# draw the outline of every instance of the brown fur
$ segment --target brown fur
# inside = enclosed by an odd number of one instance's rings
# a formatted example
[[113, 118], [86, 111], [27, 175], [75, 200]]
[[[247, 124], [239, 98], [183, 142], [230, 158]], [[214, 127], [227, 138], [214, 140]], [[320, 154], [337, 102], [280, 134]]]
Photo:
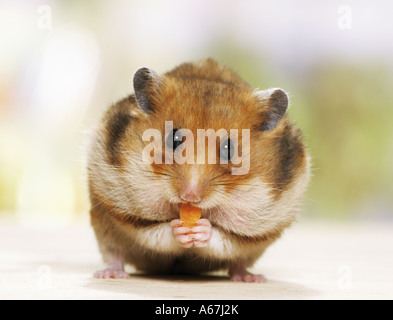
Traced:
[[[133, 94], [109, 108], [95, 133], [89, 155], [89, 182], [92, 206], [91, 213], [92, 221], [104, 258], [115, 250], [121, 252], [125, 261], [145, 270], [150, 270], [149, 263], [158, 263], [159, 258], [165, 260], [163, 269], [167, 270], [190, 255], [201, 263], [200, 271], [226, 267], [239, 258], [247, 265], [251, 265], [272, 241], [280, 237], [282, 231], [292, 223], [308, 180], [308, 159], [300, 131], [291, 124], [286, 114], [273, 130], [261, 131], [261, 125], [267, 120], [268, 102], [259, 100], [253, 89], [234, 72], [213, 60], [209, 59], [196, 63], [186, 63], [163, 75], [148, 88], [150, 110], [143, 112]], [[142, 142], [142, 133], [149, 128], [157, 128], [164, 134], [164, 122], [172, 120], [175, 128], [189, 128], [197, 137], [197, 129], [251, 129], [251, 156], [250, 171], [245, 175], [234, 176], [230, 174], [232, 164], [198, 165], [197, 169], [202, 187], [202, 217], [209, 219], [228, 252], [223, 249], [183, 250], [172, 244], [171, 239], [163, 239], [162, 244], [168, 243], [163, 250], [149, 245], [149, 238], [162, 231], [170, 221], [179, 217], [178, 205], [174, 199], [179, 193], [183, 182], [189, 178], [192, 165], [164, 164], [145, 165], [141, 163], [142, 150], [148, 142]], [[166, 148], [164, 135], [162, 147]]]

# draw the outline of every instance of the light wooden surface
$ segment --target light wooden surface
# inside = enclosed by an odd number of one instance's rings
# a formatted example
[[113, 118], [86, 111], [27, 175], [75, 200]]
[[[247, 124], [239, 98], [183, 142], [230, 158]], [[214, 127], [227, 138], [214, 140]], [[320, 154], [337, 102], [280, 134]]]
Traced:
[[198, 277], [151, 277], [134, 274], [128, 280], [99, 280], [91, 278], [93, 271], [103, 266], [98, 252], [93, 233], [86, 220], [66, 227], [53, 227], [49, 228], [26, 226], [21, 225], [16, 222], [2, 219], [0, 223], [0, 299], [249, 299], [393, 299], [393, 224], [357, 223], [334, 224], [325, 222], [299, 222], [271, 247], [255, 266], [252, 271], [263, 273], [269, 280], [266, 284], [235, 283], [230, 281], [224, 273]]

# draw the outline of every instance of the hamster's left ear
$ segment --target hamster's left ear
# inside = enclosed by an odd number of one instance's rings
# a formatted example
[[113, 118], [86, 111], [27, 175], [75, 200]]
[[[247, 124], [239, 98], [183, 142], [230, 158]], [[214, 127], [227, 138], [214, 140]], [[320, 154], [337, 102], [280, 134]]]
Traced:
[[155, 109], [155, 98], [159, 93], [160, 88], [162, 84], [162, 79], [160, 75], [156, 73], [153, 69], [146, 67], [140, 67], [135, 73], [133, 79], [133, 83], [135, 95], [137, 101], [141, 109], [147, 113], [149, 113]]
[[266, 131], [273, 130], [277, 125], [284, 115], [288, 107], [289, 103], [289, 98], [287, 93], [283, 90], [279, 88], [274, 88], [255, 92], [257, 97], [261, 104], [262, 105], [261, 110], [263, 114], [263, 118], [264, 120], [260, 128], [261, 131]]

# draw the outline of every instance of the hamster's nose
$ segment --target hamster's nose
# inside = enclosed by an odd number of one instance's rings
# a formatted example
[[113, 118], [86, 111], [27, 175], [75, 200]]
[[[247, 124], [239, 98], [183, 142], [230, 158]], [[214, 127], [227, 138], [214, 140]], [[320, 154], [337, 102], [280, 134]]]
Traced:
[[201, 201], [201, 189], [196, 186], [187, 185], [189, 186], [185, 186], [182, 190], [180, 196], [181, 199], [188, 202], [196, 203]]

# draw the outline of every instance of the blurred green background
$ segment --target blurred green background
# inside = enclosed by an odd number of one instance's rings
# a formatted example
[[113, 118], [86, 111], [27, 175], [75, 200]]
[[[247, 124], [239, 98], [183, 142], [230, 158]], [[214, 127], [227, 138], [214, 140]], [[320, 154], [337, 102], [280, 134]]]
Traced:
[[117, 0], [102, 2], [56, 1], [1, 1], [0, 7], [0, 215], [9, 214], [25, 221], [66, 222], [86, 214], [88, 207], [84, 160], [89, 131], [108, 105], [132, 92], [132, 75], [139, 66], [147, 65], [159, 72], [165, 72], [182, 62], [211, 57], [227, 64], [252, 85], [259, 88], [282, 87], [291, 94], [290, 116], [303, 131], [313, 162], [313, 176], [304, 204], [303, 216], [308, 218], [393, 220], [393, 58], [393, 24], [391, 16], [393, 4], [388, 1], [340, 1], [223, 1], [197, 0], [187, 1], [129, 1]]

